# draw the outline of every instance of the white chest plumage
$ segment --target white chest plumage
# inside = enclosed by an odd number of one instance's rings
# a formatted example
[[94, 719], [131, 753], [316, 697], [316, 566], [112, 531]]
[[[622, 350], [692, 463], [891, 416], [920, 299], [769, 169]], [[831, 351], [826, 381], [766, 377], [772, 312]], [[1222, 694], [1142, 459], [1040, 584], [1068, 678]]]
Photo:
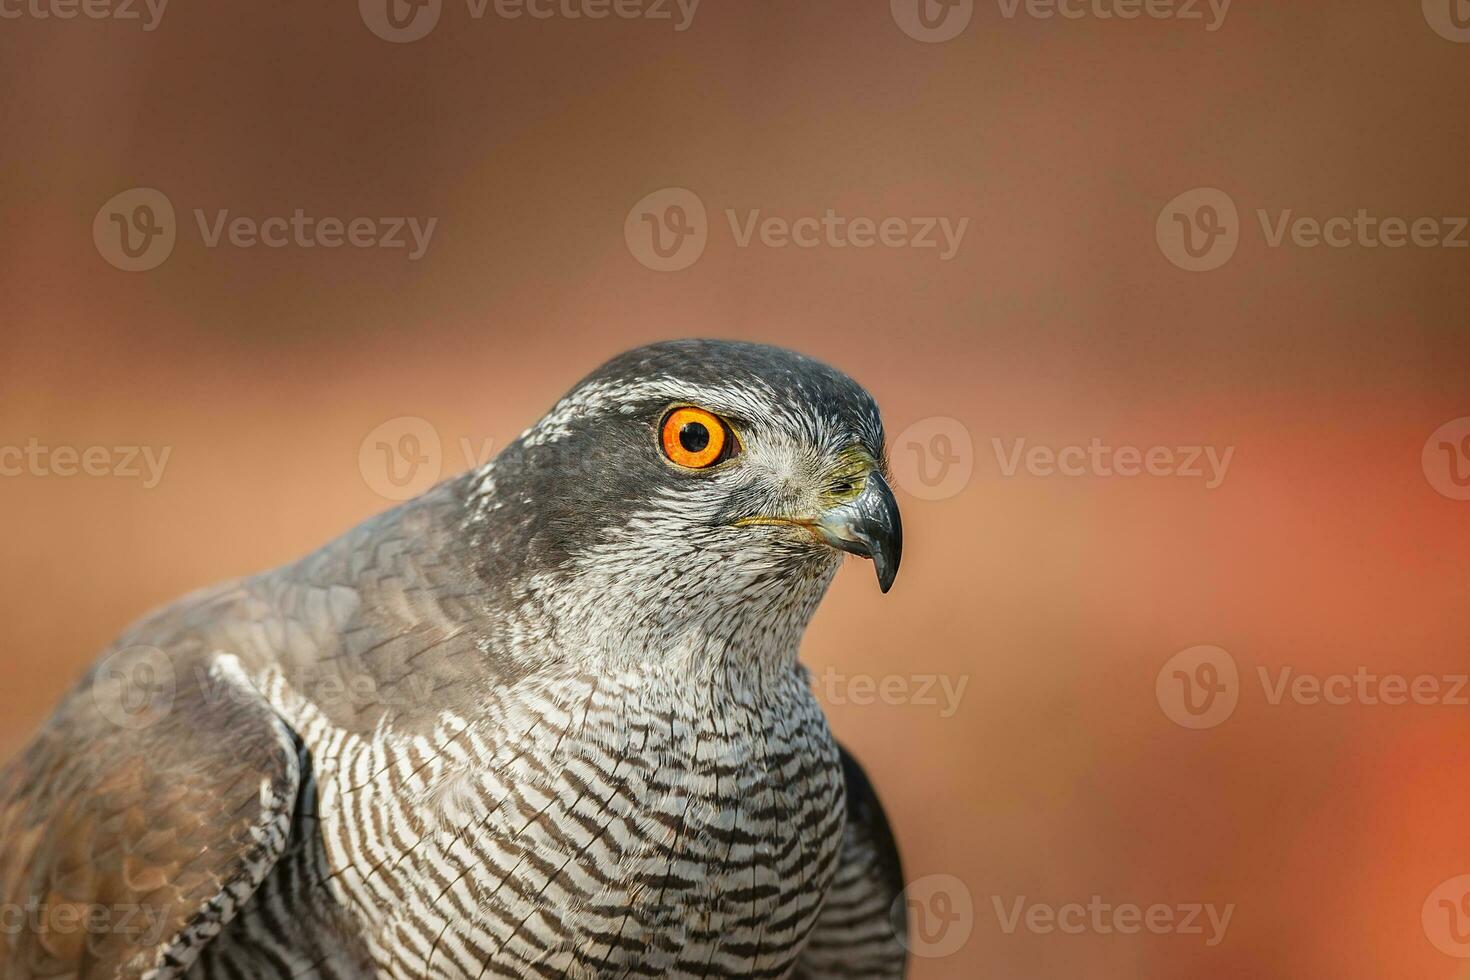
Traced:
[[340, 911], [339, 928], [309, 932], [343, 937], [341, 948], [287, 934], [269, 945], [292, 951], [291, 966], [339, 976], [460, 977], [782, 976], [789, 970], [816, 919], [840, 853], [843, 822], [842, 778], [836, 746], [799, 670], [789, 666], [775, 676], [690, 678], [652, 670], [538, 676], [497, 693], [474, 721], [445, 715], [430, 735], [404, 738], [385, 728], [366, 737], [345, 733], [270, 678], [264, 684], [305, 742], [313, 760], [320, 853], [305, 851], [261, 897], [262, 906], [317, 878]]

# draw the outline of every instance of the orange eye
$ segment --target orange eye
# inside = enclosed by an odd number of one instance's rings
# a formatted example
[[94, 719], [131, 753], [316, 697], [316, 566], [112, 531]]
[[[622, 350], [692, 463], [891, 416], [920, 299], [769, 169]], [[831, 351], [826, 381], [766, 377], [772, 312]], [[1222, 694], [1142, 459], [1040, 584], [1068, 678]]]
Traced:
[[689, 469], [702, 469], [710, 466], [724, 458], [727, 442], [731, 440], [724, 425], [718, 417], [702, 409], [684, 407], [673, 410], [666, 418], [662, 427], [661, 443], [665, 454], [672, 462]]

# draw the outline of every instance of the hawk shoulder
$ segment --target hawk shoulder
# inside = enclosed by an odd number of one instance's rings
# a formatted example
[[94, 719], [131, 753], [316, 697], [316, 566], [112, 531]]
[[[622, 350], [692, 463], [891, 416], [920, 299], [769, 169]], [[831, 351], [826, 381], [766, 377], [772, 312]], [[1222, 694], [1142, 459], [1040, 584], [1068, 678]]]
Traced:
[[12, 979], [63, 977], [163, 980], [179, 976], [256, 890], [286, 846], [303, 770], [299, 740], [250, 685], [233, 656], [192, 657], [152, 646], [117, 649], [92, 670], [22, 753], [0, 775], [0, 903], [24, 920], [0, 931], [0, 973]]

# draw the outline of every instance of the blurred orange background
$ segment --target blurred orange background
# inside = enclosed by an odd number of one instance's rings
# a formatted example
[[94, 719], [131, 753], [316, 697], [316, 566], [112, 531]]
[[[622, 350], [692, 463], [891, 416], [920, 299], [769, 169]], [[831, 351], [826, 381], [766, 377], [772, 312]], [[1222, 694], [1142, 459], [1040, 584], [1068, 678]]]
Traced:
[[[582, 375], [618, 350], [654, 339], [701, 334], [769, 341], [817, 355], [863, 381], [884, 408], [896, 463], [913, 448], [899, 434], [936, 417], [972, 475], [939, 499], [907, 479], [905, 567], [892, 594], [880, 597], [867, 567], [845, 569], [809, 632], [805, 657], [820, 674], [966, 685], [952, 714], [916, 695], [862, 705], [839, 680], [829, 717], [883, 793], [912, 878], [951, 874], [965, 884], [974, 921], [956, 952], [916, 960], [913, 977], [1470, 977], [1470, 965], [1437, 949], [1420, 911], [1440, 882], [1470, 871], [1470, 705], [1271, 702], [1257, 673], [1456, 675], [1470, 671], [1470, 503], [1441, 493], [1420, 455], [1436, 428], [1470, 414], [1470, 249], [1273, 246], [1257, 215], [1444, 217], [1470, 215], [1470, 47], [1436, 33], [1427, 2], [1239, 4], [1223, 19], [1097, 17], [1125, 0], [1095, 0], [1075, 20], [980, 2], [955, 38], [933, 44], [904, 32], [905, 5], [811, 0], [777, 5], [704, 0], [684, 30], [672, 19], [476, 17], [455, 0], [421, 39], [390, 44], [349, 4], [170, 5], [157, 23], [20, 15], [1, 24], [0, 445], [170, 447], [162, 480], [37, 474], [0, 477], [5, 559], [0, 565], [0, 754], [13, 753], [110, 637], [146, 610], [197, 586], [287, 562], [388, 505], [359, 464], [359, 447], [384, 420], [416, 415], [440, 434], [444, 476], [512, 439]], [[207, 246], [193, 215], [291, 216], [438, 218], [427, 252], [413, 262], [404, 249]], [[959, 249], [741, 246], [725, 215], [818, 216], [969, 219]], [[1098, 897], [1109, 903], [1234, 906], [1225, 936], [1004, 929], [1017, 899], [1057, 907]], [[1224, 479], [1006, 471], [1020, 439], [1028, 446], [1234, 447]], [[100, 256], [91, 226], [108, 200], [131, 187], [158, 188], [178, 212], [175, 250], [151, 271], [120, 272]], [[1238, 707], [1223, 723], [1196, 731], [1171, 721], [1154, 686], [1169, 657], [1202, 643], [1222, 647], [1239, 667]], [[1177, 194], [1218, 187], [1239, 207], [1237, 252], [1211, 272], [1176, 268], [1156, 237], [1156, 218]], [[707, 248], [687, 269], [652, 271], [624, 229], [637, 202], [662, 188], [688, 188], [707, 209]]]

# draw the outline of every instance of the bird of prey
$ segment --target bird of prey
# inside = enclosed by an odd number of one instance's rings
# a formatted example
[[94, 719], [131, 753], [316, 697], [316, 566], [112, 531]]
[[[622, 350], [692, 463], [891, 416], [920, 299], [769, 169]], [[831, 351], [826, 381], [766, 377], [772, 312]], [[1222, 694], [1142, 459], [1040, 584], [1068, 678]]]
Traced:
[[905, 971], [902, 877], [893, 837], [873, 789], [852, 757], [833, 739], [797, 654], [802, 633], [847, 551], [871, 558], [885, 593], [900, 566], [901, 520], [884, 472], [883, 430], [873, 399], [844, 373], [778, 347], [688, 339], [630, 350], [593, 372], [493, 460], [369, 521], [296, 563], [190, 595], [126, 630], [0, 778], [0, 976], [22, 978], [325, 978], [648, 977], [895, 978]]

